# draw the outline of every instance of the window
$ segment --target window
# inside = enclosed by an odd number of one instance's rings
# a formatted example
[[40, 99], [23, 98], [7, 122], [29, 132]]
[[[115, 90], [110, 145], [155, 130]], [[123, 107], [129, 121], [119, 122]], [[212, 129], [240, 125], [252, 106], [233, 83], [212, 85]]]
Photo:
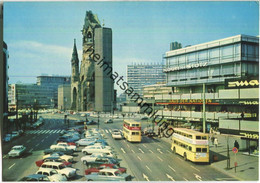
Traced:
[[233, 55], [233, 45], [229, 45], [231, 46], [226, 46], [222, 47], [221, 51], [222, 53], [222, 58], [231, 58]]
[[207, 140], [207, 136], [202, 136], [203, 141], [204, 140]]
[[108, 173], [107, 172], [108, 176], [113, 176], [113, 173], [109, 172]]
[[201, 136], [196, 136], [196, 139], [199, 140], [201, 139]]
[[200, 51], [199, 54], [199, 60], [206, 60], [208, 58], [207, 53], [208, 55], [208, 51]]
[[210, 49], [209, 55], [210, 53], [210, 59], [217, 58], [219, 57], [219, 48], [213, 48], [215, 49]]
[[53, 166], [53, 169], [58, 169], [58, 166]]
[[48, 176], [50, 175], [46, 172], [45, 172], [42, 174]]
[[207, 148], [202, 148], [202, 152], [207, 152]]
[[201, 152], [201, 148], [196, 148], [196, 152]]

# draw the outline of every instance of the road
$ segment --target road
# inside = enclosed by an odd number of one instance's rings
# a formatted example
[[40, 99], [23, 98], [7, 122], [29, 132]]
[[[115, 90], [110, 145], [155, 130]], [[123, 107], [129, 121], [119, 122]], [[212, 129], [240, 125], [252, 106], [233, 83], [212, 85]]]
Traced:
[[[133, 175], [133, 181], [205, 181], [228, 180], [237, 180], [218, 171], [209, 165], [201, 164], [195, 164], [188, 161], [184, 161], [182, 157], [171, 152], [169, 143], [160, 139], [149, 138], [145, 136], [142, 137], [142, 143], [131, 143], [124, 140], [114, 140], [111, 135], [111, 129], [122, 129], [123, 123], [123, 119], [114, 119], [114, 123], [106, 124], [104, 122], [108, 117], [100, 117], [100, 128], [109, 145], [113, 147], [121, 161], [120, 165], [127, 168], [127, 173]], [[35, 162], [43, 157], [43, 150], [50, 147], [50, 145], [54, 144], [61, 131], [68, 127], [64, 124], [64, 115], [60, 114], [41, 114], [45, 120], [45, 124], [36, 130], [30, 130], [25, 133], [25, 135], [15, 140], [8, 144], [4, 144], [3, 149], [3, 156], [2, 163], [3, 167], [2, 174], [3, 181], [16, 181], [25, 176], [36, 172], [38, 168], [35, 164]], [[80, 169], [77, 172], [78, 176], [69, 181], [85, 181], [84, 172], [86, 167], [79, 159], [84, 156], [81, 151], [82, 147], [75, 154], [73, 167]], [[6, 155], [13, 145], [18, 145], [23, 143], [27, 148], [27, 153], [23, 157], [10, 159]], [[78, 115], [70, 115], [68, 118], [72, 124], [73, 120], [84, 119], [86, 118]], [[142, 127], [148, 124], [147, 122], [143, 122]], [[97, 121], [97, 118], [88, 118], [93, 120]], [[98, 126], [92, 124], [89, 128]]]

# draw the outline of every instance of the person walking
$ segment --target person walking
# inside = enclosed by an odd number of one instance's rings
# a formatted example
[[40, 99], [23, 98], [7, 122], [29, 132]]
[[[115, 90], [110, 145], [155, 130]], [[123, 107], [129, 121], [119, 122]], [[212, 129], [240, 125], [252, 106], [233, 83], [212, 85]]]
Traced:
[[234, 148], [235, 146], [238, 150], [239, 148], [239, 142], [238, 144], [237, 140], [235, 140], [234, 144]]
[[242, 120], [244, 120], [244, 112], [242, 112], [241, 115]]
[[216, 137], [214, 140], [214, 144], [217, 149], [218, 146], [218, 139]]
[[212, 145], [214, 145], [214, 141], [215, 137], [213, 135], [211, 138]]

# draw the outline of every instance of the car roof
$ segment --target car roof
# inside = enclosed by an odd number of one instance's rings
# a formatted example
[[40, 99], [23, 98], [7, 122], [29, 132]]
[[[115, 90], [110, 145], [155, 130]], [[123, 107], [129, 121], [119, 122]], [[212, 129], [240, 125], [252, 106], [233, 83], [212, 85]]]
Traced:
[[105, 169], [101, 169], [100, 172], [111, 172], [113, 173], [119, 170], [116, 169], [104, 168]]
[[32, 174], [25, 177], [32, 178], [36, 178], [39, 179], [37, 178], [48, 177], [46, 175], [36, 174]]
[[17, 145], [13, 146], [13, 148], [22, 147], [24, 146], [22, 145]]
[[36, 172], [42, 171], [43, 172], [50, 172], [55, 169], [49, 168], [38, 168], [40, 169]]
[[42, 164], [47, 165], [63, 165], [63, 163], [59, 162], [45, 162]]
[[60, 157], [54, 156], [50, 156], [46, 158], [44, 159], [60, 159]]

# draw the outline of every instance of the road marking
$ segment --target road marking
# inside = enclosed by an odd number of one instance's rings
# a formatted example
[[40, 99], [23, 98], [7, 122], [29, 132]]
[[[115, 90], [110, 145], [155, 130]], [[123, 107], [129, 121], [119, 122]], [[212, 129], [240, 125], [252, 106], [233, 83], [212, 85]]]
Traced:
[[190, 165], [192, 168], [200, 172], [200, 170], [196, 168], [191, 165]]
[[121, 150], [124, 152], [122, 153], [126, 153], [122, 147]]
[[201, 176], [197, 175], [198, 174], [192, 173], [194, 174], [196, 179], [200, 181], [202, 181], [201, 178]]
[[44, 142], [44, 138], [43, 140], [40, 141], [43, 142]]
[[30, 152], [34, 151], [33, 150], [33, 148], [28, 151]]
[[54, 130], [53, 133], [57, 133], [58, 130]]
[[15, 164], [15, 163], [11, 165], [8, 169], [11, 169]]
[[130, 147], [129, 144], [125, 144], [129, 147]]
[[105, 130], [107, 134], [109, 133], [107, 129]]
[[111, 129], [109, 129], [109, 132], [112, 133]]
[[132, 149], [130, 150], [134, 153], [135, 153]]
[[168, 150], [165, 150], [169, 153], [172, 153]]
[[150, 168], [146, 165], [146, 167], [148, 170], [152, 172]]
[[31, 140], [30, 139], [25, 142], [29, 143]]
[[36, 147], [40, 145], [38, 144], [35, 145]]
[[157, 148], [157, 151], [161, 153], [162, 154], [163, 154], [159, 148]]
[[157, 158], [161, 160], [162, 162], [163, 160], [159, 157], [157, 155]]
[[174, 169], [169, 165], [167, 166], [171, 169], [175, 172], [176, 172], [175, 169]]
[[183, 177], [184, 180], [187, 181], [189, 181], [187, 179]]
[[141, 162], [141, 159], [138, 155], [137, 157]]
[[141, 151], [143, 150], [139, 148], [139, 150], [143, 153], [145, 152]]
[[163, 148], [160, 144], [156, 144], [160, 147]]
[[42, 133], [43, 134], [47, 131], [45, 130], [43, 130]]
[[179, 160], [184, 161], [184, 160], [178, 157], [177, 157]]
[[51, 131], [49, 130], [48, 130], [44, 133], [49, 133]]
[[152, 153], [154, 152], [152, 150], [148, 150]]
[[61, 133], [63, 131], [61, 130], [57, 130], [56, 134], [57, 133]]
[[147, 146], [143, 144], [142, 145], [147, 148]]
[[143, 175], [143, 178], [147, 180], [145, 181], [149, 181], [148, 175], [147, 177], [144, 173]]
[[48, 133], [54, 133], [55, 130], [52, 130]]
[[166, 173], [167, 178], [172, 179], [170, 180], [175, 181], [172, 176], [171, 176], [167, 174]]

